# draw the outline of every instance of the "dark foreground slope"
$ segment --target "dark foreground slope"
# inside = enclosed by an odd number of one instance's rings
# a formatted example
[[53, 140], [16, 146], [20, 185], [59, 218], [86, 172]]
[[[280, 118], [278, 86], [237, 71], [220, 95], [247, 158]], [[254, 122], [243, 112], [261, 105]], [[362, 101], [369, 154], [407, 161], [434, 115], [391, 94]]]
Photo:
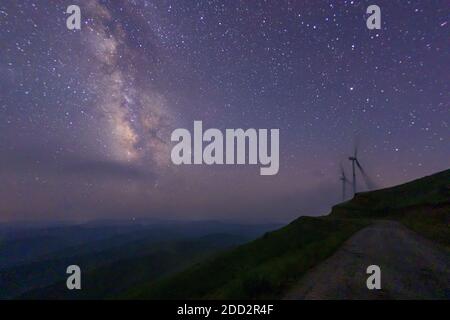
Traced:
[[139, 286], [128, 291], [122, 298], [155, 299], [195, 299], [212, 298], [217, 299], [230, 298], [239, 299], [262, 298], [272, 298], [280, 296], [283, 292], [299, 279], [300, 275], [330, 255], [349, 237], [355, 232], [366, 225], [364, 221], [356, 221], [336, 220], [323, 218], [301, 217], [280, 230], [268, 233], [261, 238], [198, 264], [172, 277], [167, 278], [154, 284]]
[[330, 217], [337, 218], [362, 218], [395, 220], [401, 222], [411, 229], [437, 242], [450, 249], [450, 233], [449, 229], [450, 219], [450, 170], [446, 170], [408, 183], [393, 187], [374, 191], [357, 194], [352, 200], [335, 206], [331, 212]]
[[330, 215], [316, 218], [308, 217], [301, 217], [282, 229], [268, 233], [263, 237], [193, 266], [182, 272], [151, 284], [144, 284], [131, 289], [118, 297], [122, 298], [156, 299], [201, 298], [221, 298], [238, 299], [279, 298], [293, 288], [306, 272], [326, 259], [357, 231], [380, 219], [397, 220], [425, 236], [440, 243], [445, 247], [449, 247], [450, 191], [450, 169], [400, 186], [359, 194], [352, 200], [334, 207]]
[[[359, 231], [347, 241], [329, 258], [310, 270], [286, 296], [286, 299], [419, 299], [450, 299], [450, 256], [449, 252], [395, 221], [380, 220]], [[378, 265], [381, 273], [380, 290], [367, 290], [366, 281], [368, 276], [366, 272], [367, 266]]]

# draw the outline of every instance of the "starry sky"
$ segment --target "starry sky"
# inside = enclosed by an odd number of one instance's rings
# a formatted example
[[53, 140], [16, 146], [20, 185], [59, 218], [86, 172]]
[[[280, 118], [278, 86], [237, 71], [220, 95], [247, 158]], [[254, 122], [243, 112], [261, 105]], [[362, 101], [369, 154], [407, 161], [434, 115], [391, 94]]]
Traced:
[[[377, 188], [390, 186], [450, 168], [450, 98], [449, 2], [445, 0], [427, 1], [254, 1], [181, 1], [106, 1], [94, 0], [62, 1], [24, 1], [2, 0], [0, 9], [0, 221], [27, 220], [71, 220], [155, 218], [172, 219], [210, 219], [255, 222], [286, 222], [298, 216], [326, 214], [332, 205], [341, 201], [340, 164], [351, 176], [351, 165], [347, 158], [357, 144], [359, 160]], [[260, 176], [258, 166], [172, 165], [170, 133], [177, 128], [193, 129], [193, 120], [202, 120], [204, 128], [280, 128], [280, 172], [273, 176]], [[381, 7], [382, 30], [368, 30], [366, 9], [371, 3]], [[82, 20], [81, 30], [68, 30], [66, 8], [72, 4], [80, 5]], [[359, 192], [367, 189], [360, 176], [357, 182]]]

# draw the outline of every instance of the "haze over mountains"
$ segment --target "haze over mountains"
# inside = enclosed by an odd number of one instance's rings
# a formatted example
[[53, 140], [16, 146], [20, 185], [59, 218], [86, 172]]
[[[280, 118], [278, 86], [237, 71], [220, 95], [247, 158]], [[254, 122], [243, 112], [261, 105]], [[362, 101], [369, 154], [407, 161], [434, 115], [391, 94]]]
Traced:
[[[190, 261], [220, 249], [227, 248], [254, 238], [267, 231], [275, 228], [279, 225], [248, 225], [216, 222], [212, 221], [186, 222], [141, 220], [137, 221], [94, 221], [89, 223], [76, 225], [59, 223], [47, 225], [24, 224], [0, 225], [0, 298], [12, 298], [27, 291], [45, 286], [66, 279], [66, 267], [72, 264], [80, 265], [84, 275], [103, 266], [108, 270], [115, 268], [114, 264], [131, 264], [130, 276], [136, 277], [133, 267], [146, 270], [143, 275], [149, 279], [169, 272], [173, 269], [185, 265]], [[117, 284], [116, 279], [109, 279], [111, 283]], [[149, 264], [143, 264], [144, 259]], [[132, 281], [128, 285], [136, 283]]]
[[[369, 243], [382, 243], [384, 239], [375, 239], [381, 234], [400, 237], [396, 243], [383, 246], [383, 266], [392, 272], [400, 272], [405, 264], [393, 258], [409, 254], [405, 259], [413, 261], [408, 267], [408, 273], [400, 280], [407, 282], [417, 279], [426, 289], [391, 291], [385, 289], [381, 296], [385, 298], [450, 298], [450, 288], [445, 287], [450, 281], [450, 255], [450, 169], [442, 172], [395, 187], [357, 194], [353, 199], [335, 206], [327, 217], [301, 217], [275, 232], [276, 225], [244, 225], [213, 222], [99, 223], [41, 228], [2, 228], [0, 283], [0, 298], [41, 299], [187, 299], [222, 298], [242, 299], [281, 298], [293, 288], [297, 288], [331, 257], [339, 264], [343, 258], [334, 258], [356, 233], [370, 242], [357, 241], [363, 253], [369, 257], [378, 256]], [[68, 291], [65, 284], [65, 268], [70, 264], [79, 264], [83, 271], [83, 290]], [[378, 298], [380, 294], [370, 296], [358, 282], [345, 298]], [[308, 288], [314, 292], [326, 292], [328, 298], [339, 298], [341, 295], [326, 287], [321, 289]], [[359, 257], [350, 256], [351, 264], [360, 273]], [[436, 252], [432, 259], [415, 247], [428, 247], [427, 252]], [[304, 289], [298, 289], [292, 297], [309, 297]], [[378, 233], [368, 232], [368, 225], [383, 229]], [[336, 285], [350, 287], [344, 276]], [[401, 224], [412, 230], [405, 232], [395, 226]], [[441, 265], [444, 271], [436, 271], [436, 265]], [[418, 243], [406, 248], [407, 243]], [[345, 270], [334, 271], [345, 274]], [[403, 242], [404, 237], [412, 239]]]

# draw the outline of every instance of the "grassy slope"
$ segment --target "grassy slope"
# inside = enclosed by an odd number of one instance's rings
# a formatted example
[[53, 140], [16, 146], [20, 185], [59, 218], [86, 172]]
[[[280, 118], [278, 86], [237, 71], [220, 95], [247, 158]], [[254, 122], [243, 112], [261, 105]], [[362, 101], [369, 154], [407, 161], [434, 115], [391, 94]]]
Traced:
[[330, 255], [350, 236], [366, 224], [366, 222], [349, 220], [339, 220], [323, 218], [301, 217], [282, 229], [269, 233], [258, 239], [235, 249], [219, 255], [205, 262], [196, 265], [172, 277], [167, 278], [153, 285], [145, 285], [132, 289], [120, 298], [190, 299], [213, 298], [220, 299], [233, 298], [237, 299], [270, 298], [277, 297], [292, 284], [296, 282], [302, 274], [310, 268]]
[[450, 249], [450, 234], [449, 230], [450, 216], [450, 170], [446, 170], [405, 184], [390, 188], [369, 192], [357, 194], [355, 198], [350, 201], [340, 204], [334, 207], [330, 216], [337, 218], [358, 218], [387, 219], [396, 220], [401, 222], [413, 230], [437, 242]]
[[301, 217], [280, 230], [268, 233], [263, 237], [193, 266], [182, 272], [152, 284], [142, 285], [129, 290], [118, 298], [159, 299], [214, 299], [255, 299], [279, 297], [309, 269], [329, 256], [347, 239], [358, 230], [369, 224], [371, 219], [393, 219], [401, 221], [414, 230], [449, 247], [450, 241], [449, 225], [450, 213], [450, 169], [400, 186], [359, 194], [352, 200], [334, 207], [329, 216], [316, 218], [308, 217]]

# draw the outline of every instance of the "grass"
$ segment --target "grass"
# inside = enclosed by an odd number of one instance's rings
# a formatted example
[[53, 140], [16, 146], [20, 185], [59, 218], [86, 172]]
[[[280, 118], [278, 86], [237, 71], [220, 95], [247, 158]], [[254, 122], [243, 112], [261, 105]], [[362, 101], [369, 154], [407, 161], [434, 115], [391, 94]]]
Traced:
[[398, 221], [420, 234], [430, 239], [439, 243], [446, 248], [450, 248], [450, 170], [446, 170], [399, 186], [363, 193], [357, 194], [355, 198], [350, 201], [340, 204], [334, 207], [330, 216], [342, 218], [358, 218], [385, 219]]
[[291, 285], [295, 284], [306, 271], [329, 256], [349, 237], [368, 223], [363, 221], [323, 218], [301, 217], [280, 230], [268, 233], [256, 240], [196, 265], [174, 276], [166, 278], [153, 284], [141, 286], [130, 291], [120, 298], [155, 299], [260, 299], [280, 297]]
[[431, 207], [444, 206], [450, 204], [450, 170], [446, 170], [430, 176], [419, 179], [397, 186], [369, 192], [359, 193], [350, 201], [345, 202], [333, 207], [332, 215], [340, 217], [347, 217], [360, 218], [364, 217], [377, 218], [395, 218], [406, 210], [417, 207]]
[[442, 245], [450, 251], [450, 205], [429, 208], [431, 207], [418, 207], [403, 215], [398, 220], [412, 230]]

